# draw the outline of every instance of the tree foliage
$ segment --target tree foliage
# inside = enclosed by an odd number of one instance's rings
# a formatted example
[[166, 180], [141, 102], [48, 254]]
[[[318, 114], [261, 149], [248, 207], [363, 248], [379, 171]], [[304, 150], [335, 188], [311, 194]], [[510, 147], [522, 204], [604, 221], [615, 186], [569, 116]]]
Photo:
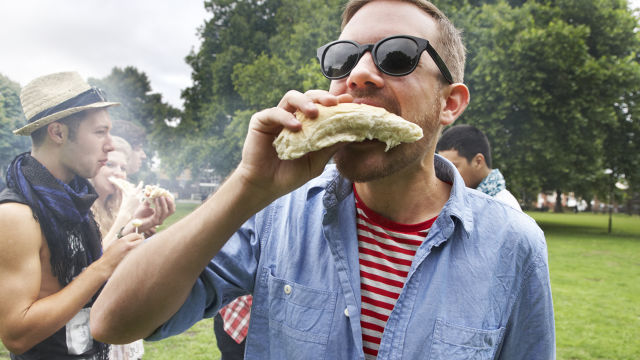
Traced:
[[[463, 30], [468, 53], [465, 81], [471, 90], [471, 104], [459, 122], [473, 123], [486, 132], [492, 143], [494, 163], [502, 170], [515, 194], [534, 194], [541, 190], [575, 191], [580, 195], [589, 196], [602, 191], [606, 184], [602, 175], [605, 168], [613, 168], [616, 177], [623, 177], [631, 183], [638, 184], [638, 145], [639, 127], [637, 118], [640, 81], [638, 19], [628, 10], [626, 0], [450, 0], [434, 1]], [[188, 163], [192, 170], [212, 168], [220, 175], [226, 175], [238, 162], [248, 121], [254, 111], [274, 106], [286, 91], [328, 87], [328, 81], [321, 76], [315, 57], [316, 47], [337, 38], [343, 0], [216, 0], [205, 2], [206, 9], [214, 15], [201, 29], [202, 45], [185, 59], [192, 68], [193, 86], [184, 90], [185, 110], [179, 126], [167, 137], [170, 150], [163, 155], [176, 171]]]
[[[620, 115], [628, 106], [629, 94], [637, 92], [640, 74], [636, 53], [640, 48], [636, 33], [637, 19], [628, 11], [624, 0], [598, 0], [592, 1], [559, 0], [555, 1], [529, 1], [519, 6], [513, 6], [505, 1], [498, 1], [478, 7], [467, 7], [465, 13], [458, 16], [465, 29], [469, 57], [465, 80], [471, 89], [472, 101], [461, 121], [476, 125], [486, 132], [491, 140], [495, 162], [503, 171], [517, 194], [542, 190], [575, 191], [585, 196], [597, 188], [599, 176], [605, 168], [619, 168], [615, 163], [628, 161], [611, 155], [609, 146], [620, 127], [624, 127]], [[627, 147], [619, 153], [629, 153]]]
[[30, 149], [30, 140], [28, 137], [15, 135], [12, 131], [25, 125], [26, 121], [23, 114], [19, 96], [21, 89], [19, 84], [0, 74], [0, 176], [4, 183], [5, 170], [15, 156]]
[[198, 170], [213, 168], [222, 177], [234, 168], [240, 159], [240, 153], [251, 114], [263, 108], [275, 106], [287, 90], [294, 89], [302, 91], [313, 88], [326, 88], [329, 84], [319, 72], [315, 58], [315, 48], [338, 37], [341, 0], [311, 1], [281, 0], [249, 0], [205, 2], [206, 9], [214, 15], [201, 29], [202, 43], [199, 50], [190, 54], [186, 59], [193, 69], [193, 86], [184, 90], [182, 95], [185, 102], [184, 115], [178, 127], [174, 131], [175, 146], [183, 150], [179, 154], [164, 152], [163, 160], [172, 163], [172, 169], [177, 173], [184, 164], [190, 164], [193, 172], [197, 175]]

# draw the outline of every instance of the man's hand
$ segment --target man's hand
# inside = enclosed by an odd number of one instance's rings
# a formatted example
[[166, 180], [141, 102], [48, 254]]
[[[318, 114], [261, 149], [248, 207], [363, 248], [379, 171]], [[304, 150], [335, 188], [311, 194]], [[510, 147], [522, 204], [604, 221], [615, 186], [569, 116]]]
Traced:
[[98, 266], [101, 272], [105, 274], [107, 278], [111, 275], [117, 266], [126, 255], [132, 250], [142, 243], [144, 238], [142, 234], [131, 233], [133, 234], [124, 235], [120, 238], [113, 241], [108, 248], [105, 249], [103, 254], [97, 262], [96, 266]]
[[233, 234], [246, 220], [276, 198], [293, 190], [320, 173], [339, 145], [308, 154], [298, 159], [284, 161], [279, 159], [272, 142], [284, 127], [296, 131], [302, 127], [293, 114], [298, 109], [311, 118], [317, 117], [318, 110], [314, 103], [330, 106], [353, 100], [350, 95], [334, 96], [324, 91], [314, 90], [304, 94], [292, 90], [284, 96], [278, 107], [261, 111], [252, 117], [242, 154], [242, 161], [236, 170], [206, 202], [176, 223], [154, 236], [153, 241], [149, 241], [126, 257], [118, 267], [94, 304], [91, 313], [91, 330], [96, 339], [109, 343], [127, 343], [150, 334], [176, 313], [189, 294], [199, 274]]
[[321, 173], [325, 165], [337, 150], [340, 144], [307, 154], [299, 159], [283, 161], [279, 159], [272, 143], [283, 128], [295, 131], [301, 130], [301, 125], [294, 115], [295, 111], [300, 111], [312, 119], [318, 116], [318, 110], [314, 103], [330, 106], [336, 105], [341, 102], [348, 102], [352, 100], [351, 96], [346, 94], [338, 96], [332, 95], [325, 91], [317, 90], [312, 90], [303, 94], [296, 91], [289, 91], [282, 99], [277, 107], [264, 110], [253, 115], [249, 127], [242, 154], [242, 160], [235, 173], [246, 183], [270, 197], [278, 196], [288, 193]]
[[[155, 227], [162, 224], [164, 220], [175, 212], [175, 202], [172, 197], [162, 196], [154, 199], [154, 208], [146, 201], [139, 203], [138, 207], [133, 214], [132, 219], [138, 219], [142, 221], [142, 223], [138, 228], [138, 233], [143, 233], [148, 236], [155, 234]], [[125, 227], [123, 231], [124, 235], [136, 231], [130, 221]]]
[[138, 209], [141, 203], [142, 181], [135, 187], [127, 188], [119, 187], [122, 195], [122, 199], [118, 214], [122, 214], [125, 215], [129, 218], [131, 218], [136, 210]]

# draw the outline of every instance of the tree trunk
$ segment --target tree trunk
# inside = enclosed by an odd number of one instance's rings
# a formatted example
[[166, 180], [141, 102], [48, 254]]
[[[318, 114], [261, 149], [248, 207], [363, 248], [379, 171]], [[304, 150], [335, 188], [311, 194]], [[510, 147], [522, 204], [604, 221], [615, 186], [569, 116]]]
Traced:
[[561, 194], [562, 194], [561, 190], [556, 190], [556, 200], [554, 208], [554, 212], [557, 213], [563, 213], [562, 200]]

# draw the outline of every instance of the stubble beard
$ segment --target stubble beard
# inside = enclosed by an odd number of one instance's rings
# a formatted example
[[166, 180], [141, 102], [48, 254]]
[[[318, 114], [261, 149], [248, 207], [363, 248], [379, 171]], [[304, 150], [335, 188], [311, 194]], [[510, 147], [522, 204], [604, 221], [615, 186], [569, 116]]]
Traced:
[[[406, 116], [405, 119], [419, 125], [423, 130], [423, 138], [413, 143], [403, 143], [384, 153], [384, 143], [380, 143], [375, 149], [369, 148], [362, 150], [351, 147], [347, 144], [334, 155], [334, 161], [340, 173], [346, 178], [353, 182], [369, 182], [387, 177], [417, 163], [418, 167], [437, 139], [440, 126], [439, 122], [440, 114], [438, 101], [433, 101], [431, 106], [427, 113], [421, 115]], [[386, 108], [398, 114], [398, 106]], [[437, 90], [435, 95], [440, 94]]]

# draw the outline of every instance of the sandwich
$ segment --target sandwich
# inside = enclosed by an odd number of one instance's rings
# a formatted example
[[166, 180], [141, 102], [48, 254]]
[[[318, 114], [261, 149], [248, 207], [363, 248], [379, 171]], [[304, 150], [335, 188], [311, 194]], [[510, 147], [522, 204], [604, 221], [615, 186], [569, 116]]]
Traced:
[[385, 152], [404, 142], [414, 142], [423, 137], [422, 129], [417, 125], [389, 112], [385, 109], [364, 104], [342, 103], [336, 106], [328, 107], [316, 104], [319, 110], [319, 116], [312, 120], [299, 111], [295, 113], [296, 117], [302, 124], [302, 129], [296, 132], [284, 128], [273, 143], [279, 158], [283, 160], [289, 160], [299, 158], [310, 152], [319, 150], [341, 142], [359, 142], [367, 139], [371, 140], [376, 139], [386, 144]]

